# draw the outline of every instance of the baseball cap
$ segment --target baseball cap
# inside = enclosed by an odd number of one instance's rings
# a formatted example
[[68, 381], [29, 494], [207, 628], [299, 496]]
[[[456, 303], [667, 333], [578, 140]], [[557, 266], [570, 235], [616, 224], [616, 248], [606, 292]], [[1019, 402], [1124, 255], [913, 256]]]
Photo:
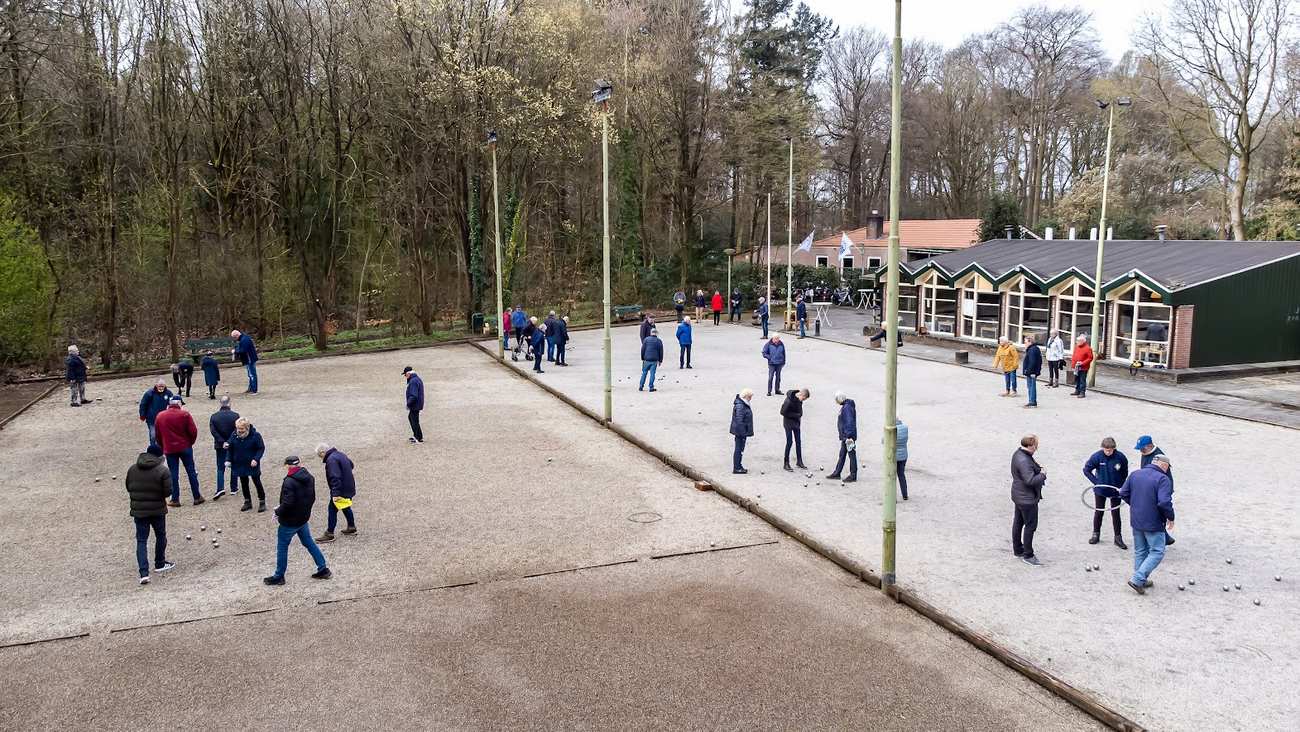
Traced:
[[1141, 435], [1138, 439], [1134, 449], [1140, 450], [1153, 445], [1154, 443], [1152, 437], [1148, 435]]
[[295, 455], [290, 455], [284, 459], [284, 465], [289, 466], [295, 466], [300, 465], [300, 458]]
[[405, 374], [413, 371], [413, 369], [411, 366], [407, 366], [403, 368], [402, 374], [405, 375]]

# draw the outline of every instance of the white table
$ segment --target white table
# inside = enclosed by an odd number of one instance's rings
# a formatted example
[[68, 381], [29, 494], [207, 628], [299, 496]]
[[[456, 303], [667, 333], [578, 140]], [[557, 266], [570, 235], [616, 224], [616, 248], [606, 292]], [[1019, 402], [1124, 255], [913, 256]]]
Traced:
[[823, 324], [827, 326], [832, 325], [828, 315], [832, 303], [827, 301], [828, 302], [813, 302], [815, 310], [815, 318], [820, 319]]
[[871, 294], [873, 290], [867, 289], [858, 289], [859, 298], [857, 304], [857, 309], [864, 310], [870, 309]]

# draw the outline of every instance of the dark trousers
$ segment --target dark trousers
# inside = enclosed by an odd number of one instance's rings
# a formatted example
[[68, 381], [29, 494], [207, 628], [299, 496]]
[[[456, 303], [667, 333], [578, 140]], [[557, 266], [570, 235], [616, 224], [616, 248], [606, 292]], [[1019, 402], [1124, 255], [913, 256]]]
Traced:
[[197, 500], [200, 496], [199, 483], [193, 456], [193, 448], [189, 448], [183, 452], [166, 454], [165, 458], [172, 481], [171, 501], [178, 501], [180, 488], [179, 471], [182, 466], [185, 470], [193, 497]]
[[1055, 385], [1059, 383], [1062, 369], [1063, 361], [1056, 361], [1048, 360], [1049, 376], [1049, 381], [1050, 385]]
[[[337, 517], [340, 511], [334, 504], [332, 500], [329, 500], [328, 507], [327, 532], [333, 533], [337, 524]], [[349, 528], [355, 527], [355, 520], [353, 510], [350, 506], [341, 510]]]
[[785, 433], [786, 439], [784, 453], [784, 464], [788, 465], [790, 461], [790, 454], [792, 443], [795, 448], [796, 458], [797, 464], [802, 464], [801, 431], [801, 427], [793, 427], [785, 426]]
[[720, 320], [721, 312], [720, 310], [716, 310], [712, 312], [713, 321], [715, 326], [720, 324]]
[[729, 311], [729, 322], [737, 321], [740, 320], [740, 307], [736, 305], [732, 305]]
[[209, 384], [211, 385], [207, 385], [208, 390], [210, 399], [215, 399], [215, 391], [218, 385], [214, 384]]
[[902, 497], [906, 500], [908, 497], [908, 489], [905, 471], [907, 460], [896, 460], [896, 471], [898, 483]]
[[180, 396], [183, 390], [185, 396], [189, 396], [192, 385], [193, 372], [179, 371], [173, 374], [173, 379], [177, 389], [177, 395]]
[[560, 365], [567, 365], [566, 358], [566, 342], [562, 341], [556, 343], [555, 362]]
[[838, 459], [833, 474], [840, 475], [847, 458], [850, 469], [850, 476], [856, 478], [858, 466], [857, 455], [856, 450], [850, 451], [848, 449], [846, 440], [841, 440]]
[[413, 437], [419, 442], [423, 442], [423, 435], [420, 423], [420, 411], [417, 409], [408, 409], [408, 419], [412, 432]]
[[774, 390], [773, 385], [775, 381], [775, 391], [781, 391], [781, 371], [784, 364], [775, 365], [769, 363], [769, 370], [767, 382], [767, 391], [768, 395], [772, 394]]
[[1033, 537], [1037, 527], [1038, 519], [1038, 504], [1014, 504], [1015, 511], [1012, 528], [1012, 537], [1013, 553], [1019, 556], [1034, 557]]
[[513, 331], [517, 346], [522, 346], [523, 342], [522, 327], [514, 327]]
[[769, 319], [767, 315], [761, 316], [762, 337], [766, 339], [769, 337]]
[[[265, 501], [265, 493], [263, 485], [260, 479], [260, 472], [250, 475], [242, 475], [238, 478], [245, 501], [251, 502], [251, 497], [249, 484], [250, 478], [256, 489], [260, 503]], [[232, 493], [234, 488], [233, 483], [234, 478], [232, 476]]]
[[165, 521], [165, 515], [149, 517], [138, 517], [134, 518], [136, 534], [136, 556], [140, 578], [149, 576], [148, 549], [148, 538], [152, 528], [155, 538], [154, 566], [160, 568], [165, 564], [165, 552], [167, 544]]
[[733, 466], [733, 470], [738, 470], [742, 469], [742, 457], [745, 447], [747, 437], [736, 435], [734, 439]]
[[1105, 512], [1107, 497], [1094, 493], [1095, 509], [1093, 520], [1093, 534], [1099, 534], [1103, 521], [1103, 517], [1106, 512], [1111, 513], [1114, 535], [1119, 538], [1122, 534], [1122, 522], [1119, 507], [1121, 503], [1120, 496], [1114, 495], [1109, 497], [1111, 510]]
[[691, 344], [685, 344], [680, 346], [679, 357], [679, 368], [684, 366], [688, 368], [691, 364]]
[[534, 366], [533, 370], [536, 372], [542, 372], [541, 364], [545, 350], [541, 344], [538, 344], [534, 349]]
[[1087, 381], [1087, 369], [1081, 368], [1075, 368], [1075, 388], [1074, 393], [1077, 395], [1086, 395]]

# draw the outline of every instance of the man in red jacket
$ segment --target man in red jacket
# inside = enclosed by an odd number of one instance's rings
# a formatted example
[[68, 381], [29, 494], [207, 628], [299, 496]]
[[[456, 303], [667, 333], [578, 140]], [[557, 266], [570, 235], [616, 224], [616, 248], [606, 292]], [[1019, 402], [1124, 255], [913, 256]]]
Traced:
[[1079, 336], [1076, 340], [1076, 345], [1072, 353], [1072, 368], [1075, 373], [1075, 386], [1074, 397], [1085, 398], [1088, 372], [1094, 358], [1094, 353], [1089, 344], [1086, 336]]
[[177, 396], [170, 401], [167, 409], [156, 417], [155, 426], [157, 441], [163, 451], [171, 477], [171, 495], [168, 505], [174, 507], [180, 506], [179, 497], [180, 484], [178, 474], [179, 465], [184, 464], [193, 496], [193, 506], [206, 502], [201, 494], [193, 456], [193, 447], [198, 435], [197, 427], [191, 415], [181, 408], [182, 400]]

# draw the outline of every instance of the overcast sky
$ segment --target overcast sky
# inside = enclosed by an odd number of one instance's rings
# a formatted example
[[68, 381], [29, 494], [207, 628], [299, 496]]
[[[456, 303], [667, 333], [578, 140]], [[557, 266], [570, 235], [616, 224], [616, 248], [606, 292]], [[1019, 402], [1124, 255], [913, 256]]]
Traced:
[[[1167, 6], [1164, 0], [1011, 0], [903, 0], [903, 39], [920, 37], [951, 48], [969, 35], [988, 30], [1014, 15], [1021, 8], [1036, 4], [1044, 4], [1052, 7], [1079, 6], [1091, 11], [1105, 51], [1113, 62], [1131, 47], [1133, 33], [1141, 16], [1148, 12], [1160, 12]], [[830, 18], [843, 28], [864, 25], [876, 28], [892, 36], [894, 4], [891, 0], [803, 0], [813, 9]]]

